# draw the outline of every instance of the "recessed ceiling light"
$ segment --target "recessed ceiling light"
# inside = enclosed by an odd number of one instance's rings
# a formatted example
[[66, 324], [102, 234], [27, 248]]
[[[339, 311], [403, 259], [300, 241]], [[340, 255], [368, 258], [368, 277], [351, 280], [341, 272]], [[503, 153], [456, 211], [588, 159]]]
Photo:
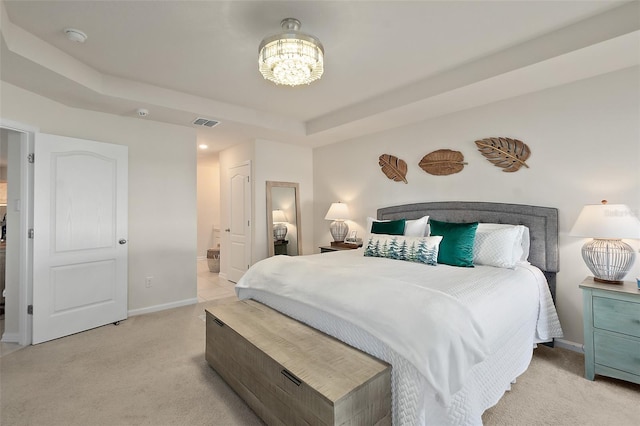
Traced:
[[200, 144], [199, 147], [201, 149], [207, 149], [208, 147], [208, 145], [204, 144]]
[[80, 43], [84, 43], [88, 37], [87, 36], [84, 32], [77, 29], [72, 28], [68, 28], [63, 31], [69, 40]]

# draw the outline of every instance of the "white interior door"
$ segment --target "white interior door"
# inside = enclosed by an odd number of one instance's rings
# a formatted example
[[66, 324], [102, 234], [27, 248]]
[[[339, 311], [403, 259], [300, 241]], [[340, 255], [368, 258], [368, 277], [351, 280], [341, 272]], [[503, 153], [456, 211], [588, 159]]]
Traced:
[[33, 305], [33, 344], [43, 342], [127, 318], [127, 254], [128, 148], [123, 146], [37, 133], [35, 143], [34, 188], [34, 242]]
[[230, 259], [228, 279], [233, 282], [237, 282], [248, 269], [251, 262], [251, 198], [250, 164], [230, 168], [230, 215], [229, 219], [230, 223], [229, 229], [230, 235]]

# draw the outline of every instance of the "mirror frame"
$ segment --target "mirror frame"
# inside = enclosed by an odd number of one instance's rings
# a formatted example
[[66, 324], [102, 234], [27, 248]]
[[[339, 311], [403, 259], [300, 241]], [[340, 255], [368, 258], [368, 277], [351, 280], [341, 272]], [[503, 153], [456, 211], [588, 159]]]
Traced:
[[268, 256], [271, 257], [275, 255], [273, 232], [273, 221], [272, 196], [271, 192], [272, 188], [276, 187], [293, 188], [294, 190], [295, 203], [296, 221], [297, 245], [297, 255], [302, 255], [301, 223], [299, 189], [299, 184], [292, 182], [266, 181], [266, 198], [267, 220], [267, 228]]

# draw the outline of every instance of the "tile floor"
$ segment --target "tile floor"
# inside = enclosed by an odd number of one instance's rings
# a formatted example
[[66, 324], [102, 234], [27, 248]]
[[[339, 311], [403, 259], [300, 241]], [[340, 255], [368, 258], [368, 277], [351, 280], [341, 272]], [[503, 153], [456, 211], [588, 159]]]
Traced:
[[208, 266], [207, 259], [198, 259], [197, 264], [197, 292], [198, 302], [202, 302], [233, 296], [235, 296], [234, 285], [236, 284], [219, 277], [218, 273], [210, 272]]

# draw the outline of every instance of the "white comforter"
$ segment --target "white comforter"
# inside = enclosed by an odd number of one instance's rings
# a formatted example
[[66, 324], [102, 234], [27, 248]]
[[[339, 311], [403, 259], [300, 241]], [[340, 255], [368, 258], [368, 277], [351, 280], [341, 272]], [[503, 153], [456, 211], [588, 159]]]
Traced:
[[[523, 264], [513, 270], [489, 267], [459, 268], [444, 265], [430, 266], [395, 260], [364, 257], [361, 249], [327, 254], [295, 257], [277, 256], [256, 263], [235, 286], [239, 298], [255, 298], [260, 301], [287, 300], [315, 312], [322, 312], [354, 326], [353, 332], [338, 337], [350, 344], [366, 348], [367, 344], [354, 344], [361, 336], [350, 337], [362, 330], [389, 347], [418, 371], [430, 388], [417, 398], [433, 398], [447, 410], [456, 405], [452, 398], [468, 393], [465, 384], [473, 381], [468, 376], [481, 368], [474, 368], [500, 349], [507, 338], [522, 332], [523, 323], [536, 319], [524, 333], [532, 335], [528, 342], [545, 341], [562, 334], [543, 274], [537, 268]], [[406, 403], [394, 401], [394, 423], [414, 423], [417, 416], [424, 418], [425, 413], [404, 414], [398, 412]], [[478, 413], [465, 414], [460, 418], [477, 420]], [[397, 379], [394, 388], [397, 394], [400, 385]]]

